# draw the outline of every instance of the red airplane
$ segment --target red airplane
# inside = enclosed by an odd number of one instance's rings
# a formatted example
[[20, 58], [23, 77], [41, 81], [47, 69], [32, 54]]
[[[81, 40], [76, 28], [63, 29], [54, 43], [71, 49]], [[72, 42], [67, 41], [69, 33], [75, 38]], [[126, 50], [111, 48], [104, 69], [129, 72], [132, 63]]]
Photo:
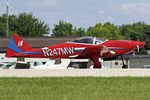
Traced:
[[50, 46], [37, 49], [33, 48], [28, 44], [21, 38], [16, 34], [13, 34], [10, 40], [10, 42], [8, 48], [6, 52], [6, 57], [10, 57], [31, 58], [58, 58], [77, 59], [89, 59], [93, 60], [94, 64], [94, 68], [101, 68], [101, 62], [99, 62], [99, 58], [106, 59], [107, 59], [124, 55], [129, 53], [132, 52], [138, 48], [136, 47], [140, 48], [144, 46], [146, 44], [143, 42], [127, 40], [107, 40], [105, 41], [99, 38], [93, 37], [88, 37], [80, 38], [74, 41], [55, 45], [54, 46]]

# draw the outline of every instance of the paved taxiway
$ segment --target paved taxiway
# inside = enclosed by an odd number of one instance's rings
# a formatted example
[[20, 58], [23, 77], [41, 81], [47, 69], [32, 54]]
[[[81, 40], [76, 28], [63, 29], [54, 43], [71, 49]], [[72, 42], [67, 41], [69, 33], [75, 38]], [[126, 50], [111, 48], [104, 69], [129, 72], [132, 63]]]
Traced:
[[27, 69], [6, 69], [4, 70], [0, 70], [0, 77], [69, 77], [67, 76], [72, 77], [82, 77], [86, 76], [107, 77], [128, 76], [133, 76], [137, 77], [150, 76], [150, 69], [48, 69], [43, 70]]

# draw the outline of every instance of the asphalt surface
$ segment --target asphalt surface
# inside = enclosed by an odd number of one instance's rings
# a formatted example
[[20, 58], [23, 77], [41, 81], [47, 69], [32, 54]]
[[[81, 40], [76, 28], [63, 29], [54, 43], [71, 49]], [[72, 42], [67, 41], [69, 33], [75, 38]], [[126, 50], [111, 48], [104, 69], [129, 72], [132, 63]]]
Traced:
[[88, 76], [105, 77], [117, 77], [117, 76], [121, 77], [128, 76], [141, 77], [150, 76], [150, 69], [47, 69], [49, 70], [45, 69], [44, 70], [38, 69], [40, 70], [34, 69], [8, 69], [2, 70], [1, 68], [0, 73], [0, 77], [84, 77]]

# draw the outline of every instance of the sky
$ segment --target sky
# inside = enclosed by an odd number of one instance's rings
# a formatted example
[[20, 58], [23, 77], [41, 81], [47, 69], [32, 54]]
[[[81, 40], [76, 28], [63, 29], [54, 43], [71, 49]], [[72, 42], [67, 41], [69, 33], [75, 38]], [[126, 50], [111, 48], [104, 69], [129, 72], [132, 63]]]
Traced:
[[[97, 23], [101, 22], [102, 23], [108, 22], [108, 21], [116, 25], [129, 24], [139, 21], [143, 21], [146, 23], [150, 24], [150, 0], [8, 0], [10, 7], [10, 14], [16, 14], [16, 15], [22, 12], [26, 12], [31, 13], [35, 16], [49, 25], [51, 29], [54, 27], [54, 24], [58, 24], [59, 20], [64, 20], [65, 22], [69, 22], [78, 27], [83, 27], [88, 28], [89, 26], [93, 26]], [[0, 15], [4, 14], [6, 10], [5, 0], [0, 0]]]

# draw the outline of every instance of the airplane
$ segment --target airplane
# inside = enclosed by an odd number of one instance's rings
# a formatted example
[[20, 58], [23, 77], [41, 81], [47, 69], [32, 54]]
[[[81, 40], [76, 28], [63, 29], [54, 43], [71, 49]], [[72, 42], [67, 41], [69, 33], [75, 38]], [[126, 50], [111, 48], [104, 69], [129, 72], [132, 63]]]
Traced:
[[[92, 60], [94, 64], [93, 68], [101, 68], [102, 66], [100, 61], [99, 63], [99, 58], [104, 59], [109, 59], [120, 56], [130, 53], [134, 51], [138, 48], [140, 48], [144, 46], [145, 44], [144, 42], [128, 40], [104, 40], [100, 38], [94, 37], [82, 37], [73, 41], [69, 42], [67, 42], [51, 46], [40, 48], [33, 48], [28, 44], [20, 37], [15, 33], [16, 34], [13, 34], [10, 40], [8, 48], [6, 52], [6, 57], [10, 57], [27, 58], [57, 58], [76, 59], [90, 59]], [[125, 66], [126, 66], [124, 63], [122, 64]]]

